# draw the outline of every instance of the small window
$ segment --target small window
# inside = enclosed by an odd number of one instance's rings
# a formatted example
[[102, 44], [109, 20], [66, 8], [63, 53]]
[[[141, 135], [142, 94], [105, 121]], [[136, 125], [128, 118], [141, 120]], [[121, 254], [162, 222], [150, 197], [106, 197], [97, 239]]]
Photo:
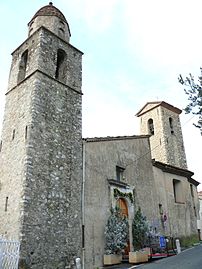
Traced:
[[194, 185], [190, 184], [190, 188], [191, 196], [194, 197], [194, 193], [193, 186]]
[[2, 149], [2, 141], [0, 141], [0, 153]]
[[25, 130], [25, 141], [27, 139], [28, 127], [26, 125]]
[[64, 51], [60, 49], [58, 49], [57, 54], [57, 60], [56, 67], [55, 78], [59, 80], [60, 81], [65, 83], [66, 81], [67, 64], [66, 59], [67, 57], [65, 51]]
[[175, 203], [184, 203], [183, 197], [182, 182], [180, 180], [174, 179], [173, 180], [173, 187], [174, 197]]
[[8, 197], [6, 197], [5, 206], [5, 212], [9, 211], [8, 210]]
[[58, 33], [59, 37], [64, 38], [65, 34], [65, 32], [63, 28], [59, 28]]
[[125, 169], [121, 167], [117, 166], [116, 167], [116, 180], [119, 181], [123, 181], [124, 179], [124, 171]]
[[197, 216], [197, 211], [195, 206], [193, 207], [194, 209], [194, 214], [196, 218]]
[[29, 34], [30, 36], [33, 31], [33, 28], [31, 28], [29, 32]]
[[159, 204], [159, 214], [162, 215], [163, 215], [163, 209], [162, 204]]
[[154, 128], [153, 119], [150, 118], [148, 121], [148, 130], [149, 134], [154, 135]]
[[173, 125], [173, 120], [170, 116], [169, 119], [169, 123], [171, 134], [174, 134]]
[[14, 140], [15, 136], [15, 129], [13, 129], [12, 136], [12, 140]]
[[28, 57], [28, 50], [27, 50], [22, 54], [19, 66], [18, 79], [18, 83], [24, 79], [26, 74], [27, 61]]

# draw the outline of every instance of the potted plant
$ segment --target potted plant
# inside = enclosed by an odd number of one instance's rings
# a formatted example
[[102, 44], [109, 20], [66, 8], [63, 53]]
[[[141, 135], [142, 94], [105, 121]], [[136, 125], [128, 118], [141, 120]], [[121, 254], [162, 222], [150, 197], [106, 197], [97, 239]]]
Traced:
[[145, 247], [145, 243], [147, 239], [148, 227], [147, 220], [146, 222], [146, 217], [144, 217], [141, 211], [141, 208], [139, 207], [134, 216], [134, 218], [132, 224], [132, 230], [133, 242], [132, 240], [134, 250], [133, 252], [129, 252], [129, 263], [139, 263], [148, 261], [148, 254], [149, 256], [148, 249], [146, 252], [143, 248]]
[[111, 213], [108, 219], [105, 229], [105, 250], [104, 261], [104, 265], [116, 264], [121, 263], [122, 259], [122, 253], [125, 248], [126, 248], [128, 240], [129, 234], [129, 230], [128, 219], [120, 213], [119, 207], [114, 209], [111, 209]]

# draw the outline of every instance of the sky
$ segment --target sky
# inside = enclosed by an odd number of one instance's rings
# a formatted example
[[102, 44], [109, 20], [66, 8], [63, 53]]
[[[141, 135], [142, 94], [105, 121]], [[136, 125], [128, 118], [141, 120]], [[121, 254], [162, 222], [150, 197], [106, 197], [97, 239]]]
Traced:
[[[201, 0], [95, 0], [56, 0], [52, 3], [64, 14], [69, 24], [71, 32], [71, 38], [70, 43], [84, 53], [83, 58], [83, 137], [131, 135], [139, 135], [139, 119], [135, 115], [148, 101], [165, 101], [181, 109], [185, 108], [187, 102], [187, 97], [177, 79], [180, 73], [184, 78], [191, 72], [197, 79], [202, 62], [201, 12], [202, 8]], [[40, 0], [29, 1], [25, 0], [0, 0], [0, 31], [1, 35], [0, 46], [0, 79], [1, 83], [0, 98], [0, 127], [2, 122], [10, 66], [12, 58], [11, 53], [28, 37], [28, 29], [27, 24], [40, 7], [48, 4], [48, 1]], [[196, 116], [187, 115], [183, 112], [180, 117], [188, 165], [188, 169], [194, 172], [193, 178], [202, 183], [202, 166], [200, 154], [202, 149], [202, 137], [198, 129], [193, 126], [193, 122], [197, 122]], [[202, 186], [199, 185], [198, 190], [202, 190]]]

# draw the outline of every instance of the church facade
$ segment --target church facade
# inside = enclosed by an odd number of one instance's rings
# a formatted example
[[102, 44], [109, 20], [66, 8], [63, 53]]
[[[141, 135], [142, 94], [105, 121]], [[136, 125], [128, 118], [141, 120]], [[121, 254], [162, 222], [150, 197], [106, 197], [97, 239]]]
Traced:
[[198, 212], [197, 195], [197, 182], [192, 178], [193, 174], [187, 167], [179, 116], [180, 110], [165, 102], [148, 102], [137, 114], [140, 119], [141, 135], [114, 137], [88, 138], [82, 139], [82, 52], [69, 43], [71, 35], [68, 23], [64, 15], [51, 3], [39, 9], [28, 24], [28, 37], [12, 54], [12, 61], [7, 93], [0, 151], [0, 235], [20, 241], [20, 269], [51, 269], [76, 268], [75, 259], [80, 258], [85, 268], [92, 269], [102, 266], [105, 243], [104, 228], [111, 208], [118, 204], [124, 208], [129, 220], [129, 247], [132, 251], [132, 221], [136, 210], [139, 206], [147, 219], [153, 232], [175, 237], [189, 236], [197, 233], [197, 216]]
[[187, 169], [185, 153], [184, 149], [179, 115], [182, 111], [165, 102], [148, 102], [137, 114], [140, 119], [140, 129], [141, 135], [134, 136], [88, 138], [84, 139], [84, 152], [85, 152], [83, 169], [85, 174], [85, 204], [83, 208], [85, 217], [85, 229], [86, 263], [90, 269], [102, 265], [104, 252], [105, 240], [104, 229], [108, 218], [110, 214], [110, 208], [114, 208], [117, 204], [125, 212], [128, 217], [129, 223], [129, 250], [133, 251], [132, 240], [132, 222], [136, 211], [140, 207], [143, 214], [147, 219], [150, 231], [154, 235], [163, 235], [169, 238], [197, 237], [198, 200], [197, 191], [198, 182], [192, 178], [193, 173]]

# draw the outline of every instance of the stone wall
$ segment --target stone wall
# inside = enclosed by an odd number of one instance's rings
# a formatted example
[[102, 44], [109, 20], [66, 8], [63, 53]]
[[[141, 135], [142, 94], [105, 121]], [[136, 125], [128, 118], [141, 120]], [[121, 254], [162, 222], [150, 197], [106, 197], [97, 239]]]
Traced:
[[[154, 158], [158, 161], [165, 163], [182, 168], [187, 168], [186, 158], [181, 127], [179, 116], [178, 114], [162, 106], [155, 107], [157, 108], [149, 110], [144, 114], [140, 118], [140, 134], [149, 134], [148, 127], [148, 121], [150, 118], [153, 119], [154, 129], [154, 135], [151, 135], [150, 139], [151, 147], [152, 158]], [[171, 134], [171, 130], [169, 122], [169, 118], [172, 118], [173, 131]]]
[[[0, 196], [0, 234], [4, 234], [4, 235], [14, 239], [19, 239], [20, 235], [23, 214], [23, 206], [24, 192], [26, 165], [28, 161], [26, 157], [28, 134], [31, 124], [31, 115], [30, 111], [31, 103], [31, 97], [34, 89], [29, 86], [33, 84], [34, 78], [24, 81], [20, 86], [6, 95], [6, 102], [1, 141], [2, 141], [2, 146], [0, 154]], [[5, 212], [6, 200], [7, 199], [7, 209]]]
[[49, 79], [42, 74], [38, 73], [35, 77], [34, 82], [34, 89], [31, 108], [32, 112], [32, 120], [30, 128], [29, 141], [27, 148], [27, 156], [28, 162], [26, 168], [26, 182], [24, 206], [25, 217], [23, 221], [21, 255], [32, 268], [57, 268], [57, 266], [71, 266], [66, 268], [71, 268], [75, 258], [81, 255], [81, 191], [82, 169], [82, 152], [81, 129], [81, 96], [68, 88], [55, 81]]
[[[82, 150], [82, 138], [81, 131], [82, 117], [81, 112], [82, 108], [81, 97], [81, 52], [43, 27], [39, 29], [14, 52], [9, 81], [2, 135], [2, 145], [0, 161], [1, 168], [0, 211], [0, 233], [21, 240], [20, 255], [21, 259], [20, 268], [42, 269], [69, 268], [75, 268], [75, 257], [81, 257], [82, 238], [81, 223]], [[62, 50], [67, 54], [66, 71], [66, 80], [62, 82], [55, 79], [58, 49]], [[18, 82], [19, 65], [22, 55], [28, 48], [28, 54], [25, 78]]]

